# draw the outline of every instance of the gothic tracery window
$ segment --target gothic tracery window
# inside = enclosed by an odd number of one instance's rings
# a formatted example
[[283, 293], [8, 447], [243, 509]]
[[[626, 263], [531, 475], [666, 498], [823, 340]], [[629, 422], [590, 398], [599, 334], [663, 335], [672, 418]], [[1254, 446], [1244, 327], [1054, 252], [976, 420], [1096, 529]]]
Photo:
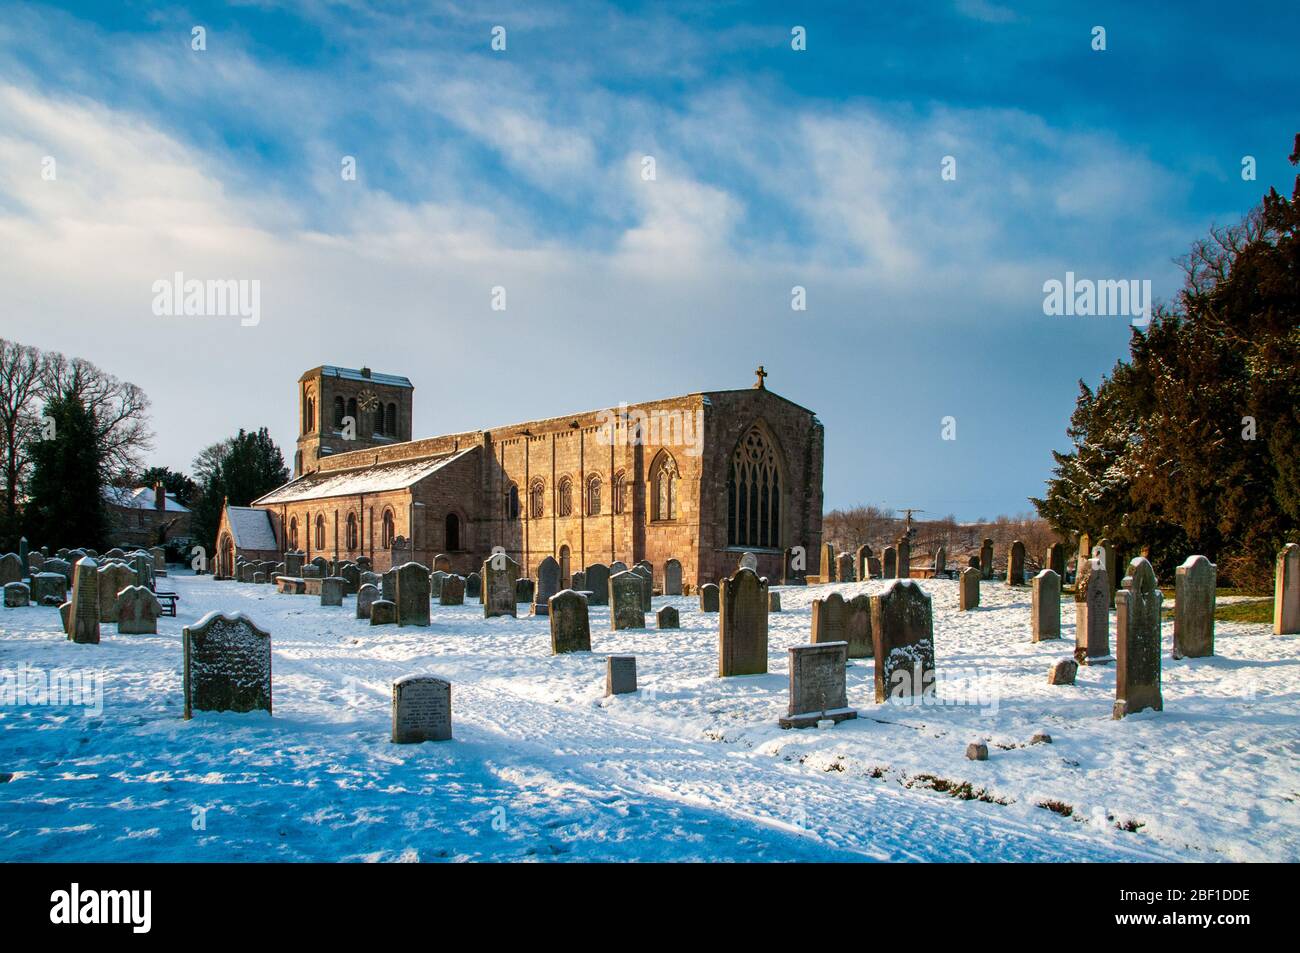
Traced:
[[614, 476], [611, 493], [613, 510], [615, 514], [621, 514], [625, 512], [626, 506], [626, 481], [624, 471], [618, 471]]
[[586, 488], [586, 511], [588, 516], [598, 516], [601, 512], [601, 490], [602, 486], [600, 476], [593, 474], [588, 478]]
[[674, 458], [666, 451], [661, 451], [653, 463], [651, 469], [650, 483], [652, 495], [651, 504], [651, 519], [655, 521], [663, 521], [676, 519], [679, 476]]
[[572, 515], [572, 481], [567, 477], [563, 477], [559, 482], [557, 490], [558, 498], [557, 505], [558, 515], [561, 517], [567, 517]]
[[531, 484], [529, 490], [529, 514], [531, 518], [536, 519], [542, 518], [544, 514], [544, 498], [545, 490], [543, 481], [538, 479]]
[[740, 441], [730, 460], [727, 483], [728, 545], [761, 548], [779, 548], [782, 507], [781, 477], [774, 448], [763, 430], [756, 426], [750, 429]]

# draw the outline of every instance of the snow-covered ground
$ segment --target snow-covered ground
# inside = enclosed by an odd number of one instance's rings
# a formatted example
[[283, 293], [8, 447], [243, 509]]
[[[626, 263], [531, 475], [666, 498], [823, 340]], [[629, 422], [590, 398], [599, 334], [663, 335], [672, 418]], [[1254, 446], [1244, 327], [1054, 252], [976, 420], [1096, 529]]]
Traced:
[[[180, 594], [179, 618], [161, 620], [159, 636], [119, 635], [106, 623], [98, 647], [67, 643], [53, 608], [0, 609], [0, 676], [19, 670], [103, 672], [102, 714], [67, 704], [0, 708], [0, 860], [435, 860], [439, 859], [846, 860], [1300, 860], [1300, 637], [1274, 637], [1266, 624], [1219, 624], [1216, 658], [1170, 661], [1171, 622], [1165, 627], [1164, 710], [1113, 722], [1114, 667], [1081, 668], [1076, 687], [1048, 687], [1047, 669], [1073, 647], [1073, 605], [1065, 605], [1061, 643], [1029, 643], [1029, 592], [986, 581], [979, 611], [957, 613], [956, 582], [921, 581], [934, 598], [937, 668], [942, 706], [874, 705], [871, 661], [850, 663], [847, 694], [861, 716], [830, 729], [780, 730], [787, 692], [787, 647], [808, 642], [811, 600], [832, 590], [881, 592], [882, 582], [781, 590], [786, 612], [772, 615], [768, 676], [716, 678], [717, 615], [700, 615], [694, 598], [655, 598], [681, 610], [682, 629], [608, 632], [608, 608], [592, 608], [593, 653], [551, 657], [546, 619], [483, 619], [481, 606], [433, 607], [431, 628], [372, 627], [354, 618], [354, 597], [341, 610], [258, 586], [175, 573], [168, 581]], [[181, 714], [181, 627], [213, 609], [243, 611], [272, 634], [275, 714]], [[391, 681], [407, 673], [432, 673], [452, 680], [455, 740], [402, 746], [389, 744]], [[641, 692], [603, 699], [604, 655], [635, 653]], [[966, 744], [987, 738], [989, 761], [967, 761]], [[1051, 733], [1052, 744], [1028, 744], [1038, 730]]]

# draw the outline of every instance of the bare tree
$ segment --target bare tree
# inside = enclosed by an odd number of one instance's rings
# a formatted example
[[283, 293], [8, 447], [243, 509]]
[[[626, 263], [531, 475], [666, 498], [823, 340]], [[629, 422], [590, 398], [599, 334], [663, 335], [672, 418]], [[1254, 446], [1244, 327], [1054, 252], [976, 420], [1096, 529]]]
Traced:
[[36, 406], [40, 394], [43, 354], [36, 348], [0, 338], [0, 464], [3, 468], [4, 487], [3, 512], [5, 532], [13, 532], [21, 483], [29, 461], [27, 445], [40, 424]]
[[44, 363], [42, 378], [42, 396], [49, 397], [60, 394], [76, 396], [94, 415], [96, 436], [105, 466], [103, 481], [107, 484], [139, 469], [142, 454], [152, 448], [152, 437], [147, 421], [149, 402], [143, 391], [134, 384], [122, 381], [88, 361], [80, 358], [68, 359], [60, 354], [51, 354]]

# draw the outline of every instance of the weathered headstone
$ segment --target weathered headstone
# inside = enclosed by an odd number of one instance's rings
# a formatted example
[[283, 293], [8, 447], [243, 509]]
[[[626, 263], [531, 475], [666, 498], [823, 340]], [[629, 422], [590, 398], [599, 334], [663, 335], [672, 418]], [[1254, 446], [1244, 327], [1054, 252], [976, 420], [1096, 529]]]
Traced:
[[282, 594], [304, 594], [306, 590], [306, 580], [299, 577], [281, 576], [276, 581], [277, 591]]
[[633, 693], [637, 691], [636, 664], [636, 656], [608, 656], [607, 660], [605, 693], [607, 697], [612, 695]]
[[944, 575], [947, 571], [947, 552], [945, 546], [939, 546], [934, 556], [933, 569], [933, 575], [937, 578]]
[[21, 582], [24, 576], [24, 568], [21, 558], [13, 553], [5, 553], [0, 558], [0, 585], [12, 582]]
[[842, 582], [852, 582], [858, 580], [855, 574], [854, 559], [852, 554], [846, 552], [841, 554], [837, 557], [836, 566], [836, 573], [837, 581]]
[[1172, 654], [1175, 659], [1214, 656], [1215, 610], [1217, 575], [1216, 566], [1202, 555], [1192, 555], [1176, 569], [1173, 644]]
[[397, 569], [392, 568], [382, 574], [380, 587], [381, 589], [381, 596], [384, 600], [396, 602]]
[[25, 607], [30, 604], [30, 589], [27, 583], [12, 581], [4, 584], [3, 590], [4, 606], [8, 608]]
[[758, 569], [758, 558], [753, 552], [744, 552], [740, 558], [738, 564], [738, 568], [747, 568], [757, 573]]
[[381, 590], [373, 584], [366, 583], [361, 585], [358, 590], [356, 604], [356, 619], [369, 619], [373, 603], [381, 598]]
[[1007, 586], [1024, 586], [1025, 568], [1025, 548], [1022, 541], [1014, 540], [1009, 550], [1007, 564]]
[[520, 576], [520, 565], [507, 555], [499, 552], [488, 557], [482, 564], [483, 594], [483, 610], [485, 618], [504, 616], [517, 617], [516, 597], [516, 586]]
[[1086, 664], [1105, 664], [1112, 660], [1109, 641], [1109, 622], [1110, 600], [1107, 571], [1099, 561], [1080, 559], [1076, 578], [1075, 597], [1076, 621], [1076, 659]]
[[645, 616], [642, 601], [643, 578], [635, 572], [627, 571], [611, 575], [609, 582], [609, 597], [611, 625], [611, 631], [645, 628]]
[[524, 577], [516, 580], [515, 599], [517, 605], [520, 604], [531, 606], [535, 598], [535, 584], [532, 579]]
[[638, 575], [642, 579], [641, 600], [642, 611], [648, 613], [652, 611], [652, 593], [653, 579], [651, 569], [638, 563], [630, 571]]
[[890, 699], [903, 699], [931, 694], [934, 689], [935, 665], [931, 598], [912, 582], [899, 580], [883, 593], [871, 597], [871, 620], [874, 656], [875, 696], [878, 704]]
[[465, 578], [465, 599], [474, 600], [482, 601], [482, 578], [478, 572], [471, 572]]
[[395, 602], [383, 599], [377, 599], [370, 603], [370, 624], [373, 626], [393, 624], [397, 624], [398, 619], [397, 606]]
[[400, 744], [448, 740], [452, 738], [451, 685], [449, 681], [432, 676], [409, 675], [394, 681], [392, 685], [392, 720], [391, 741]]
[[51, 558], [46, 561], [44, 565], [44, 571], [62, 573], [70, 586], [73, 581], [73, 564], [66, 560], [61, 558]]
[[153, 558], [155, 572], [166, 572], [166, 551], [164, 547], [160, 546], [155, 546], [150, 548], [149, 552]]
[[882, 552], [882, 577], [886, 579], [897, 578], [897, 552], [894, 546], [886, 546]]
[[272, 659], [270, 635], [241, 613], [230, 616], [212, 611], [196, 623], [183, 629], [183, 669], [184, 717], [189, 720], [195, 710], [247, 712], [257, 710], [272, 711]]
[[782, 611], [780, 592], [770, 589], [769, 590], [768, 605], [769, 613], [778, 613]]
[[719, 677], [726, 677], [766, 673], [768, 648], [768, 586], [754, 571], [739, 568], [732, 577], [723, 580], [720, 593], [719, 650]]
[[341, 606], [346, 585], [346, 581], [343, 577], [331, 576], [321, 580], [320, 599], [320, 606], [333, 607]]
[[408, 562], [397, 567], [396, 588], [397, 621], [399, 626], [429, 626], [430, 620], [429, 569], [418, 562]]
[[344, 579], [344, 595], [355, 595], [358, 590], [361, 583], [361, 570], [353, 563], [345, 562], [338, 568], [337, 577]]
[[855, 563], [856, 577], [858, 581], [865, 581], [872, 578], [871, 569], [871, 558], [873, 554], [871, 547], [866, 544], [859, 545], [855, 552]]
[[791, 547], [785, 549], [783, 555], [783, 574], [782, 581], [784, 585], [794, 585], [803, 586], [807, 584], [806, 559], [806, 550], [802, 547]]
[[982, 569], [978, 566], [969, 566], [959, 573], [959, 611], [969, 611], [979, 607], [980, 603], [980, 584], [982, 577]]
[[443, 553], [439, 553], [434, 556], [433, 565], [434, 571], [441, 571], [447, 573], [452, 573], [452, 562], [449, 556]]
[[1052, 570], [1064, 581], [1066, 573], [1066, 553], [1065, 544], [1058, 542], [1054, 542], [1048, 546], [1044, 559], [1044, 567]]
[[549, 555], [540, 561], [537, 567], [537, 580], [532, 613], [536, 616], [545, 616], [548, 610], [549, 599], [560, 590], [561, 580], [561, 568], [557, 560]]
[[823, 543], [821, 547], [820, 564], [821, 582], [825, 583], [836, 582], [835, 571], [836, 568], [834, 547], [828, 543]]
[[99, 595], [100, 622], [117, 622], [117, 598], [119, 592], [136, 583], [136, 574], [131, 568], [122, 563], [112, 562], [99, 567], [97, 585]]
[[1300, 633], [1300, 544], [1288, 543], [1277, 556], [1275, 579], [1274, 616], [1274, 633], [1279, 635]]
[[825, 719], [836, 723], [857, 717], [857, 712], [847, 706], [846, 683], [846, 669], [848, 645], [844, 641], [789, 647], [789, 690], [787, 715], [778, 719], [781, 728], [811, 728]]
[[680, 622], [678, 610], [674, 607], [670, 606], [664, 606], [657, 612], [657, 627], [660, 629], [676, 629], [680, 628]]
[[84, 557], [75, 564], [70, 610], [66, 628], [68, 639], [77, 643], [98, 644], [100, 640], [99, 617], [98, 563], [91, 557]]
[[706, 613], [714, 613], [719, 611], [719, 601], [720, 595], [718, 585], [711, 583], [706, 583], [700, 587], [699, 593], [700, 605], [700, 611]]
[[603, 606], [608, 604], [608, 583], [610, 572], [609, 567], [603, 564], [595, 563], [588, 566], [585, 571], [586, 589], [593, 593], [589, 598], [589, 604]]
[[577, 591], [587, 591], [585, 572], [578, 570], [571, 574], [571, 588]]
[[1032, 580], [1031, 641], [1036, 643], [1042, 641], [1059, 639], [1061, 634], [1060, 624], [1061, 584], [1060, 576], [1051, 569], [1043, 569]]
[[128, 585], [117, 594], [114, 616], [117, 622], [118, 634], [157, 634], [157, 621], [161, 613], [161, 605], [153, 592], [144, 586]]
[[904, 579], [910, 578], [910, 541], [907, 536], [901, 536], [896, 542], [895, 546], [897, 563], [897, 578]]
[[573, 652], [590, 652], [591, 646], [588, 607], [586, 598], [574, 590], [566, 589], [550, 597], [548, 609], [552, 654], [558, 655]]
[[1074, 685], [1078, 669], [1078, 663], [1071, 659], [1062, 659], [1054, 664], [1048, 675], [1048, 685]]
[[1108, 538], [1104, 537], [1093, 546], [1093, 559], [1101, 561], [1107, 573], [1107, 579], [1110, 590], [1110, 598], [1109, 605], [1114, 608], [1115, 602], [1114, 597], [1118, 587], [1121, 583], [1123, 572], [1118, 562], [1115, 546]]
[[294, 577], [301, 577], [305, 555], [303, 552], [296, 550], [289, 550], [284, 553], [285, 574]]
[[465, 579], [455, 573], [447, 575], [443, 580], [439, 598], [440, 606], [458, 606], [464, 604]]
[[664, 565], [663, 577], [664, 581], [663, 592], [665, 596], [682, 596], [682, 566], [680, 561], [671, 557]]
[[258, 571], [254, 572], [252, 582], [256, 584], [265, 584], [268, 580], [267, 574], [264, 572]]
[[43, 571], [45, 566], [46, 558], [44, 554], [38, 551], [33, 551], [28, 554], [27, 564], [28, 564], [29, 575]]
[[985, 538], [982, 542], [979, 556], [982, 578], [987, 580], [993, 578], [993, 548], [994, 544], [992, 538]]
[[1116, 597], [1116, 698], [1112, 718], [1119, 719], [1146, 709], [1163, 710], [1161, 686], [1161, 637], [1163, 596], [1150, 563], [1144, 557], [1137, 557], [1130, 562], [1130, 571]]
[[32, 601], [39, 605], [58, 605], [67, 600], [67, 579], [62, 573], [52, 572], [35, 572], [30, 578]]

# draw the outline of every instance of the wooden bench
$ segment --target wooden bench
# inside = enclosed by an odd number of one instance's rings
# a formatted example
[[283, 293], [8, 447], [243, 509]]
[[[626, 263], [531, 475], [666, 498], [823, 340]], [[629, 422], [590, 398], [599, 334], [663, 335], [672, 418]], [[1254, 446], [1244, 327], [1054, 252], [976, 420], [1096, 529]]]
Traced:
[[155, 591], [154, 595], [159, 600], [161, 615], [175, 617], [176, 615], [176, 604], [179, 598], [177, 593], [173, 592], [159, 591]]

